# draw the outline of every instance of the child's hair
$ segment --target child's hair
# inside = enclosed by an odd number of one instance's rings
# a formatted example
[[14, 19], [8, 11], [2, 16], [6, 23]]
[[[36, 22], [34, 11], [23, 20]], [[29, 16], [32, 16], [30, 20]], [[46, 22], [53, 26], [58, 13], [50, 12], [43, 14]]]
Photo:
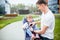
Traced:
[[[33, 18], [31, 14], [28, 14], [23, 20], [23, 24], [24, 24], [29, 21], [27, 21], [28, 16], [29, 18]], [[34, 22], [34, 20], [31, 21]]]
[[26, 19], [29, 18], [33, 18], [31, 14], [28, 14], [26, 17]]

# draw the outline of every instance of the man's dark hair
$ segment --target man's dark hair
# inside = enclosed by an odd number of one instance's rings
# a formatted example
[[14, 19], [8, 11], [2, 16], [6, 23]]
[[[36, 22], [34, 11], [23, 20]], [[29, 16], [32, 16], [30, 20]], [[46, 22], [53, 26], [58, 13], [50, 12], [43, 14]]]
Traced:
[[37, 4], [41, 5], [39, 4], [43, 4], [47, 5], [47, 4], [46, 0], [39, 0], [35, 3]]

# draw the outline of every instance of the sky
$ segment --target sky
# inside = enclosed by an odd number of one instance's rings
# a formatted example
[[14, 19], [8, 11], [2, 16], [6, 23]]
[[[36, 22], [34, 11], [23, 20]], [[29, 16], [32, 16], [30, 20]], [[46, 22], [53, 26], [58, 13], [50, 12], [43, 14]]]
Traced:
[[27, 5], [31, 5], [31, 4], [35, 5], [37, 0], [6, 0], [11, 4], [16, 4], [16, 5], [20, 3], [23, 4]]

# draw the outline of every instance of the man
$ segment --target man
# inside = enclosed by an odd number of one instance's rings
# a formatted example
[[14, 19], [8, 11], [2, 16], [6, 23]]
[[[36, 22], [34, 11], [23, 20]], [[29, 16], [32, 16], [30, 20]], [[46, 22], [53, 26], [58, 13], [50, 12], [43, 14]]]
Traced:
[[41, 18], [41, 22], [34, 22], [32, 23], [33, 25], [39, 23], [41, 24], [41, 30], [34, 30], [34, 32], [41, 35], [41, 39], [44, 40], [53, 40], [54, 38], [54, 30], [55, 22], [55, 18], [53, 14], [49, 9], [47, 5], [46, 1], [42, 0], [38, 0], [36, 4], [37, 4], [38, 9], [41, 10], [42, 13]]

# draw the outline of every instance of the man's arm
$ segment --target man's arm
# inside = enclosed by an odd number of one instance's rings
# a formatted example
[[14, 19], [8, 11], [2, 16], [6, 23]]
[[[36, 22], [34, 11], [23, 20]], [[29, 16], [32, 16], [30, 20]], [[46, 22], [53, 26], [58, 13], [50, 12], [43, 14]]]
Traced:
[[45, 26], [40, 30], [34, 30], [35, 33], [40, 34], [44, 34], [46, 31], [48, 27], [49, 26]]
[[34, 23], [39, 24], [40, 24], [40, 21], [38, 21]]
[[42, 23], [39, 21], [36, 22], [32, 22], [33, 25]]

